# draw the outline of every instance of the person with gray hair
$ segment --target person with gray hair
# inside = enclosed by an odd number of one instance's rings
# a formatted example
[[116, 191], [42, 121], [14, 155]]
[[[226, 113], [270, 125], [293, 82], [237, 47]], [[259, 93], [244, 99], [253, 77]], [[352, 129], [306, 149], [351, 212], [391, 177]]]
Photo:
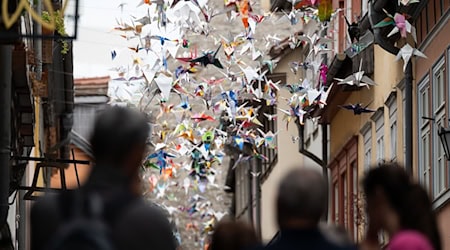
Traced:
[[289, 172], [280, 182], [276, 203], [277, 211], [277, 219], [280, 231], [279, 238], [269, 246], [265, 248], [270, 250], [311, 249], [320, 250], [357, 249], [353, 244], [349, 246], [335, 243], [323, 234], [319, 227], [319, 223], [326, 210], [328, 195], [326, 181], [318, 170], [310, 168], [297, 168]]
[[174, 250], [178, 247], [170, 224], [164, 213], [156, 207], [148, 204], [142, 197], [140, 191], [139, 174], [146, 151], [148, 138], [150, 131], [148, 120], [143, 114], [131, 109], [122, 107], [108, 107], [96, 116], [90, 143], [94, 157], [92, 170], [86, 183], [76, 190], [65, 190], [56, 195], [42, 197], [33, 205], [30, 216], [31, 232], [31, 250], [66, 249], [106, 249], [129, 250], [151, 249], [156, 250]]

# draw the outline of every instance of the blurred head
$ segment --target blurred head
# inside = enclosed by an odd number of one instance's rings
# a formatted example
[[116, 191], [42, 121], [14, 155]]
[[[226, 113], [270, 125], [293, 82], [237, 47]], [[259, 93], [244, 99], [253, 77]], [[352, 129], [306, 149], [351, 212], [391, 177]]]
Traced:
[[281, 229], [291, 228], [312, 227], [316, 227], [325, 211], [327, 202], [327, 188], [326, 181], [320, 172], [309, 168], [301, 168], [290, 171], [281, 181], [278, 191], [277, 202], [277, 213], [278, 223]]
[[379, 229], [383, 229], [392, 234], [403, 229], [411, 229], [419, 231], [429, 238], [436, 249], [440, 249], [440, 239], [436, 223], [435, 215], [432, 208], [432, 204], [425, 189], [413, 182], [402, 166], [396, 163], [386, 163], [371, 169], [366, 175], [363, 181], [363, 188], [366, 196], [367, 212], [370, 223], [376, 223], [375, 227]]
[[136, 174], [139, 167], [142, 161], [146, 146], [146, 142], [149, 135], [150, 129], [148, 124], [144, 116], [136, 111], [126, 108], [114, 106], [116, 107], [109, 107], [100, 113], [96, 118], [93, 133], [90, 141], [96, 164], [109, 167], [121, 168], [128, 174], [132, 175]]
[[368, 172], [363, 181], [363, 187], [366, 198], [368, 215], [371, 224], [377, 223], [376, 228], [381, 228], [385, 229], [389, 227], [389, 223], [396, 221], [400, 224], [399, 217], [405, 207], [404, 200], [405, 196], [409, 191], [411, 183], [410, 178], [404, 170], [398, 166], [393, 164], [383, 164], [378, 167], [374, 167]]
[[213, 233], [209, 250], [232, 250], [249, 249], [258, 246], [259, 241], [254, 230], [252, 226], [244, 222], [238, 221], [234, 221], [229, 219], [225, 219], [219, 222]]

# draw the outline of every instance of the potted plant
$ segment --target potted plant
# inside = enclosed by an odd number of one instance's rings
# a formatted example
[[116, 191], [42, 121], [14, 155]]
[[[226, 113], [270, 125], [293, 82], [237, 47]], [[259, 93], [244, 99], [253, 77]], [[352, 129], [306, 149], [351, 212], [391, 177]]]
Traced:
[[[62, 37], [67, 36], [67, 32], [66, 34], [64, 19], [60, 10], [58, 10], [51, 14], [47, 11], [42, 11], [42, 20], [48, 23], [52, 23], [52, 18], [56, 18], [54, 20], [55, 26], [55, 30], [49, 30], [44, 27], [42, 29], [43, 34], [46, 35], [52, 35], [56, 31], [57, 34]], [[64, 55], [67, 54], [69, 50], [69, 46], [68, 42], [64, 39], [58, 39], [58, 41], [61, 45], [62, 48], [60, 53]]]

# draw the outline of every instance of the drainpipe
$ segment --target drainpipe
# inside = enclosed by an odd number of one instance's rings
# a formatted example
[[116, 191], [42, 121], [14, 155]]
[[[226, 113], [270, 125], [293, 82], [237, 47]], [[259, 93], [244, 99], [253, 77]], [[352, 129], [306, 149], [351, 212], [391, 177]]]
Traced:
[[0, 145], [0, 229], [5, 226], [9, 208], [9, 200], [10, 168], [11, 146], [11, 113], [12, 91], [12, 55], [13, 45], [0, 45], [0, 66]]
[[[321, 124], [322, 130], [322, 167], [323, 175], [326, 181], [326, 186], [327, 184], [326, 190], [328, 191], [328, 197], [332, 197], [329, 194], [331, 193], [330, 190], [329, 186], [328, 171], [328, 125], [326, 124]], [[327, 208], [324, 214], [324, 218], [325, 222], [328, 222], [328, 216], [329, 208], [328, 210], [329, 204], [329, 198], [325, 201], [327, 201], [326, 208]]]
[[405, 151], [406, 149], [405, 156], [405, 168], [408, 174], [412, 177], [413, 171], [412, 165], [413, 151], [413, 134], [412, 127], [413, 121], [412, 100], [413, 96], [412, 91], [413, 85], [413, 72], [411, 59], [407, 65], [404, 78], [405, 80], [405, 111], [404, 109], [405, 115], [405, 137], [406, 135], [405, 142]]

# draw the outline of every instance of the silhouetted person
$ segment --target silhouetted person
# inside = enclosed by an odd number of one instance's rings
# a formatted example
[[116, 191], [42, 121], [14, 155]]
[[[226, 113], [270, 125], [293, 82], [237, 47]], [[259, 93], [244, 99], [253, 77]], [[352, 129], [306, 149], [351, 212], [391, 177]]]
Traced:
[[436, 217], [433, 210], [431, 201], [425, 189], [418, 184], [413, 182], [404, 169], [396, 163], [386, 163], [371, 169], [366, 175], [363, 181], [364, 192], [366, 197], [367, 211], [369, 222], [367, 236], [361, 245], [361, 249], [379, 249], [378, 234], [383, 230], [389, 237], [390, 241], [387, 247], [388, 250], [406, 250], [410, 249], [419, 250], [442, 250], [441, 243], [436, 221]]
[[252, 226], [246, 223], [241, 221], [236, 221], [227, 219], [219, 222], [213, 233], [210, 246], [209, 246], [208, 250], [241, 250], [252, 249], [258, 247], [260, 243]]
[[[137, 112], [129, 109], [117, 107], [111, 107], [99, 114], [96, 119], [92, 136], [90, 141], [95, 159], [95, 164], [86, 184], [79, 190], [64, 192], [56, 196], [46, 196], [34, 205], [31, 212], [31, 238], [32, 250], [50, 249], [61, 239], [61, 234], [65, 229], [68, 222], [78, 211], [74, 208], [81, 208], [81, 212], [91, 211], [87, 207], [99, 201], [101, 205], [94, 208], [102, 208], [100, 216], [108, 229], [108, 239], [112, 240], [113, 249], [149, 249], [172, 250], [176, 249], [175, 242], [169, 222], [160, 210], [150, 206], [141, 198], [139, 183], [139, 171], [146, 148], [146, 142], [150, 132], [150, 128], [144, 116]], [[89, 203], [87, 196], [96, 202]], [[97, 238], [101, 235], [90, 235]]]
[[325, 212], [327, 203], [327, 188], [326, 181], [322, 176], [320, 172], [309, 168], [301, 168], [290, 171], [281, 181], [276, 202], [278, 223], [280, 230], [279, 238], [272, 244], [265, 249], [273, 250], [287, 250], [300, 249], [304, 250], [341, 249], [355, 249], [353, 245], [347, 247], [337, 244], [330, 240], [323, 234], [319, 228], [319, 221]]

